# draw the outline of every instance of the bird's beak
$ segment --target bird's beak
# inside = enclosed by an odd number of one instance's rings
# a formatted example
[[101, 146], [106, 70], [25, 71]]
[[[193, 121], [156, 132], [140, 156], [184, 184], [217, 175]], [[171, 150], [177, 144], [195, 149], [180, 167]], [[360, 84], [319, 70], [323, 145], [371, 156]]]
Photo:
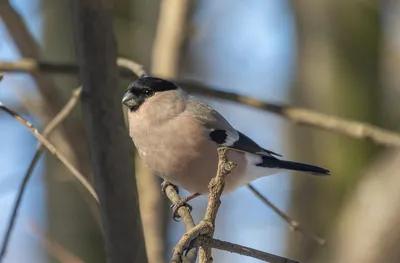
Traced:
[[125, 106], [130, 107], [132, 106], [132, 101], [134, 101], [135, 97], [135, 95], [131, 92], [127, 91], [129, 92], [126, 92], [122, 99], [122, 102]]

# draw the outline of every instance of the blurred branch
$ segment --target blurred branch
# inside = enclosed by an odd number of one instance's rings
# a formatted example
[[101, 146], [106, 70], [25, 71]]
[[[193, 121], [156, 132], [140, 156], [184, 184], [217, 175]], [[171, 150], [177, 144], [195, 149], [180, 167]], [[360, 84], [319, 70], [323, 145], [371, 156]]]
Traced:
[[122, 68], [128, 69], [130, 71], [138, 77], [142, 77], [142, 76], [146, 75], [146, 73], [143, 68], [143, 66], [131, 60], [124, 58], [117, 58], [117, 65]]
[[326, 130], [358, 139], [365, 139], [381, 145], [392, 147], [400, 147], [400, 134], [370, 124], [357, 121], [347, 120], [347, 119], [321, 113], [311, 110], [264, 102], [260, 100], [231, 92], [226, 92], [209, 88], [206, 86], [197, 82], [177, 80], [175, 82], [179, 84], [189, 91], [203, 96], [237, 102], [251, 107], [268, 111], [290, 120], [297, 124], [305, 125]]
[[94, 198], [98, 202], [98, 198], [96, 193], [90, 184], [87, 180], [71, 163], [62, 153], [57, 150], [55, 146], [42, 135], [31, 123], [26, 120], [20, 115], [7, 107], [0, 102], [0, 109], [8, 114], [25, 126], [44, 146], [58, 159], [63, 163], [66, 167], [75, 177], [87, 190]]
[[300, 223], [291, 218], [291, 217], [284, 212], [282, 211], [270, 201], [256, 189], [250, 184], [247, 185], [247, 186], [251, 192], [259, 198], [262, 202], [268, 206], [285, 221], [290, 225], [292, 230], [297, 231], [307, 237], [311, 239], [320, 245], [324, 245], [326, 242], [326, 240], [313, 234], [308, 232], [302, 227], [301, 227]]
[[378, 262], [393, 263], [399, 262], [400, 252], [398, 248], [400, 240], [400, 230], [397, 225], [400, 219], [400, 207], [395, 202], [400, 199], [400, 193], [399, 189], [400, 179], [399, 175], [400, 161], [400, 151], [396, 151], [386, 151], [379, 156], [365, 169], [365, 173], [360, 181], [352, 190], [348, 197], [348, 199], [336, 220], [337, 224], [331, 233], [333, 233], [330, 250], [329, 257], [320, 257], [324, 263], [345, 262], [353, 262], [374, 263]]
[[99, 195], [101, 220], [103, 228], [104, 243], [108, 262], [112, 263], [137, 262], [147, 263], [147, 258], [140, 214], [138, 204], [137, 185], [134, 177], [132, 147], [128, 134], [125, 128], [121, 103], [121, 95], [118, 89], [117, 47], [113, 29], [113, 20], [111, 14], [113, 10], [113, 2], [106, 0], [71, 0], [71, 7], [73, 18], [73, 29], [75, 36], [76, 55], [78, 59], [80, 77], [83, 89], [82, 102], [82, 112], [87, 136], [91, 162], [94, 176], [94, 185]]
[[[22, 201], [22, 198], [26, 188], [27, 184], [36, 165], [39, 160], [41, 155], [43, 152], [43, 144], [39, 143], [37, 150], [21, 183], [13, 209], [8, 225], [6, 233], [3, 240], [1, 249], [0, 254], [0, 262], [2, 262], [6, 252], [11, 235], [17, 216], [18, 210]], [[74, 108], [78, 101], [82, 90], [80, 87], [72, 92], [71, 98], [58, 114], [52, 119], [44, 129], [43, 136], [46, 137], [65, 119]]]
[[179, 66], [179, 60], [181, 48], [185, 35], [187, 20], [187, 11], [191, 2], [187, 0], [162, 0], [160, 6], [160, 11], [157, 28], [156, 37], [153, 44], [152, 61], [152, 68], [151, 73], [164, 78], [176, 78]]
[[39, 239], [48, 252], [59, 261], [62, 263], [84, 263], [84, 261], [74, 255], [63, 247], [57, 242], [53, 240], [41, 229], [34, 222], [30, 222], [30, 227]]
[[[189, 92], [208, 97], [226, 100], [235, 102], [259, 109], [271, 112], [292, 121], [297, 124], [318, 128], [344, 135], [358, 139], [364, 139], [369, 140], [377, 144], [392, 147], [400, 147], [400, 134], [395, 132], [384, 129], [364, 122], [354, 121], [306, 109], [265, 102], [245, 95], [240, 95], [236, 93], [217, 90], [195, 81], [183, 80], [172, 80]], [[7, 71], [2, 62], [0, 62], [0, 71]], [[13, 63], [19, 64], [18, 61]], [[19, 72], [22, 70], [17, 70], [15, 71]]]
[[[50, 74], [66, 74], [75, 75], [79, 73], [79, 69], [77, 65], [73, 63], [66, 63], [46, 62], [28, 58], [23, 58], [16, 61], [0, 61], [0, 71], [7, 72], [22, 72], [31, 74], [35, 73]], [[118, 58], [120, 66], [126, 68], [120, 68], [119, 72], [120, 76], [129, 78], [133, 77], [132, 74], [132, 68], [134, 71], [136, 76], [142, 76], [136, 74], [140, 74], [143, 67], [139, 64], [135, 63], [134, 61], [123, 58]]]
[[[42, 53], [41, 47], [36, 41], [25, 24], [22, 18], [13, 8], [8, 0], [0, 0], [0, 17], [17, 48], [21, 56], [25, 58], [19, 61], [16, 66], [22, 67], [23, 71], [30, 73], [37, 85], [38, 91], [44, 99], [41, 105], [44, 109], [40, 112], [45, 121], [49, 120], [58, 113], [64, 103], [64, 99], [58, 91], [57, 86], [51, 77], [42, 75], [42, 71], [32, 70], [29, 66], [37, 63], [33, 62], [41, 59]], [[81, 152], [84, 138], [79, 136], [73, 136], [82, 132], [82, 127], [75, 122], [68, 122], [68, 125], [65, 124], [61, 125], [61, 129], [57, 130], [60, 138], [64, 138], [67, 142], [65, 144], [68, 149], [64, 149], [66, 153], [73, 152], [75, 156], [68, 155], [71, 159], [79, 164], [78, 167], [86, 172], [87, 157], [84, 152]], [[47, 72], [54, 68], [54, 64], [49, 65], [43, 65]], [[56, 70], [68, 70], [69, 66], [64, 64]], [[12, 67], [12, 63], [6, 66]], [[9, 71], [7, 70], [0, 70], [1, 71]]]

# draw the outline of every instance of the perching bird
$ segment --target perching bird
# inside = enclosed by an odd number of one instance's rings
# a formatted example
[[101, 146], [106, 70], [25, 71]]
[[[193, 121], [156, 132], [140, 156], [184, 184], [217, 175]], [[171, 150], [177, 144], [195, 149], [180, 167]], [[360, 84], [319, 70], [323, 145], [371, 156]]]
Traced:
[[129, 132], [141, 157], [150, 170], [171, 184], [181, 187], [194, 194], [186, 199], [178, 206], [199, 195], [208, 193], [208, 183], [216, 174], [218, 159], [217, 147], [224, 146], [234, 149], [228, 151], [228, 159], [236, 163], [237, 167], [226, 177], [225, 183], [224, 194], [259, 178], [276, 173], [282, 170], [292, 170], [305, 172], [318, 175], [329, 175], [329, 170], [311, 165], [282, 160], [275, 157], [280, 155], [261, 147], [247, 136], [233, 128], [223, 116], [211, 107], [189, 95], [173, 83], [159, 78], [147, 76], [138, 79], [131, 84], [121, 102], [128, 107]]

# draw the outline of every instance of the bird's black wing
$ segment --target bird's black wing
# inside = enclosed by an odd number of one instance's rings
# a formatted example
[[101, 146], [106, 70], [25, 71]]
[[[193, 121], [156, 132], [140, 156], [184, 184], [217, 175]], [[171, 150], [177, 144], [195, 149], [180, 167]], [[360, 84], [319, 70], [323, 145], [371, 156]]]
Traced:
[[224, 146], [245, 152], [261, 155], [267, 156], [271, 156], [273, 155], [278, 156], [282, 156], [272, 151], [267, 150], [261, 147], [255, 142], [251, 139], [242, 133], [238, 131], [234, 139], [230, 138], [230, 134], [225, 130], [219, 129], [215, 129], [210, 132], [209, 137], [215, 142], [219, 145]]

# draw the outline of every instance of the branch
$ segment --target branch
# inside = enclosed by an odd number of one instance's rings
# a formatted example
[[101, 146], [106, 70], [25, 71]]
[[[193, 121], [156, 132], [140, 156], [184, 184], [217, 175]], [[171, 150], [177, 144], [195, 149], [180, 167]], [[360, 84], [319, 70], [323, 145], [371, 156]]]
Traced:
[[[24, 193], [28, 182], [35, 167], [40, 157], [43, 152], [43, 144], [39, 143], [37, 150], [22, 181], [18, 191], [17, 198], [13, 207], [12, 213], [9, 221], [6, 233], [3, 240], [1, 249], [0, 254], [0, 262], [2, 262], [6, 252], [11, 235], [17, 216], [18, 212], [22, 199]], [[45, 128], [43, 132], [43, 136], [46, 137], [66, 118], [73, 109], [77, 103], [82, 89], [78, 88], [72, 92], [72, 95], [70, 99], [60, 112], [51, 120]]]
[[[208, 97], [226, 100], [235, 102], [255, 108], [268, 111], [284, 118], [292, 121], [297, 124], [309, 126], [345, 135], [357, 139], [364, 139], [369, 140], [377, 144], [392, 147], [400, 147], [400, 135], [399, 133], [384, 129], [364, 122], [354, 121], [306, 109], [265, 102], [251, 97], [231, 92], [227, 92], [215, 89], [195, 81], [183, 80], [172, 80], [189, 92]], [[0, 71], [29, 72], [41, 71], [66, 73], [71, 74], [77, 72], [77, 67], [74, 65], [45, 63], [44, 62], [26, 61], [25, 59], [14, 62], [0, 62]], [[120, 71], [120, 75], [133, 78], [131, 73], [124, 71]], [[29, 66], [23, 65], [28, 63]]]
[[290, 225], [292, 230], [297, 231], [307, 237], [311, 239], [320, 245], [324, 245], [326, 242], [326, 240], [306, 231], [303, 227], [301, 227], [300, 223], [294, 220], [288, 215], [284, 212], [282, 211], [270, 201], [256, 189], [250, 184], [247, 185], [247, 186], [251, 192], [259, 198], [262, 202], [268, 206], [280, 217]]
[[138, 262], [147, 262], [141, 219], [138, 205], [137, 186], [134, 176], [132, 146], [127, 131], [125, 127], [121, 103], [121, 94], [118, 90], [117, 46], [113, 30], [112, 7], [112, 1], [104, 0], [71, 0], [73, 19], [73, 29], [75, 36], [76, 53], [80, 67], [79, 73], [83, 89], [82, 104], [82, 112], [87, 135], [92, 169], [94, 176], [94, 185], [99, 195], [101, 219], [108, 263]]
[[290, 259], [265, 252], [248, 247], [235, 244], [228, 242], [215, 239], [202, 236], [200, 236], [191, 244], [196, 247], [200, 246], [217, 249], [250, 257], [258, 259], [266, 262], [275, 263], [300, 263], [299, 261], [295, 261]]
[[29, 122], [22, 117], [22, 116], [8, 108], [0, 102], [0, 109], [8, 114], [14, 118], [26, 127], [57, 159], [59, 159], [66, 167], [75, 177], [87, 190], [93, 197], [98, 202], [98, 198], [96, 193], [90, 184], [87, 180], [71, 163], [62, 153], [58, 151], [54, 145], [49, 141]]
[[[182, 206], [177, 210], [178, 214], [183, 221], [184, 224], [186, 228], [186, 231], [188, 231], [195, 227], [195, 224], [192, 216], [188, 207], [184, 206]], [[181, 199], [175, 189], [172, 185], [170, 185], [166, 187], [165, 195], [169, 198], [169, 200], [173, 203], [175, 203]], [[190, 249], [186, 256], [183, 260], [183, 262], [188, 263], [192, 263], [196, 262], [197, 252], [197, 248], [195, 247]]]
[[[204, 218], [204, 222], [211, 224], [212, 228], [208, 234], [208, 237], [213, 237], [216, 217], [221, 203], [220, 198], [223, 192], [225, 184], [225, 177], [235, 168], [237, 164], [228, 160], [227, 155], [228, 148], [223, 147], [218, 149], [218, 155], [219, 159], [217, 173], [216, 177], [212, 178], [209, 184], [209, 195], [208, 204]], [[200, 263], [207, 263], [212, 262], [211, 252], [211, 248], [201, 248], [199, 254], [200, 252]]]
[[[171, 263], [180, 263], [185, 250], [189, 248], [192, 241], [200, 236], [206, 236], [212, 238], [214, 233], [215, 221], [221, 201], [220, 200], [225, 184], [225, 177], [236, 167], [235, 163], [228, 161], [227, 156], [228, 147], [220, 147], [218, 150], [219, 162], [216, 176], [209, 182], [209, 196], [208, 203], [204, 219], [196, 226], [185, 233], [174, 249]], [[211, 252], [210, 248], [206, 248], [200, 247], [200, 263], [208, 263], [212, 261]]]
[[[75, 75], [79, 73], [79, 69], [77, 65], [72, 63], [64, 63], [50, 62], [38, 61], [34, 59], [28, 58], [23, 58], [16, 61], [0, 61], [0, 71], [7, 72], [22, 72], [32, 74], [40, 73], [49, 74], [62, 74]], [[120, 76], [129, 78], [136, 77], [132, 75], [132, 69], [135, 68], [134, 72], [136, 76], [140, 76], [140, 68], [144, 68], [141, 65], [127, 59], [121, 58], [123, 60], [119, 62], [121, 67], [126, 66], [129, 70], [122, 68], [119, 71]]]
[[124, 58], [117, 58], [117, 65], [122, 68], [128, 69], [130, 71], [138, 77], [142, 77], [143, 76], [147, 74], [143, 68], [143, 66], [131, 60]]
[[175, 82], [191, 92], [208, 97], [221, 99], [235, 102], [255, 108], [268, 111], [282, 117], [290, 120], [297, 124], [318, 128], [344, 135], [358, 139], [366, 139], [378, 144], [390, 147], [400, 147], [400, 134], [366, 123], [351, 120], [317, 112], [312, 110], [298, 108], [265, 102], [257, 99], [231, 92], [226, 92], [210, 88], [197, 82], [178, 80]]
[[[187, 231], [175, 247], [173, 253], [173, 257], [170, 263], [180, 263], [185, 250], [200, 247], [199, 263], [205, 263], [212, 262], [211, 252], [211, 248], [214, 248], [255, 258], [272, 263], [300, 263], [289, 259], [236, 244], [215, 239], [212, 238], [215, 227], [215, 221], [220, 203], [220, 198], [223, 191], [226, 177], [236, 165], [236, 164], [227, 160], [227, 148], [223, 147], [218, 149], [219, 160], [217, 174], [211, 181], [209, 185], [210, 193], [208, 203], [204, 220], [195, 226], [192, 217], [188, 208], [183, 206], [177, 211], [185, 224]], [[166, 188], [166, 193], [171, 202], [177, 202], [180, 198], [175, 190], [171, 185]]]

